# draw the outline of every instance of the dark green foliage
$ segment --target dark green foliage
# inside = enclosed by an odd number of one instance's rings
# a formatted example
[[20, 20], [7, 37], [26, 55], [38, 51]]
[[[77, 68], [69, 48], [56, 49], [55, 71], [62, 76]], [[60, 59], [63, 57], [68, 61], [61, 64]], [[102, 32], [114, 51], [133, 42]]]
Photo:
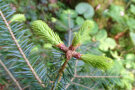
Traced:
[[[27, 88], [36, 89], [42, 89], [38, 83], [33, 76], [33, 75], [27, 65], [19, 51], [12, 38], [10, 34], [6, 25], [2, 19], [1, 15], [0, 17], [0, 37], [0, 59], [2, 59], [4, 63], [18, 81], [22, 87], [24, 87], [28, 85], [29, 83], [29, 87]], [[24, 26], [24, 24], [15, 22], [11, 22], [13, 23], [10, 23], [10, 26], [13, 31], [14, 34], [17, 40], [26, 56], [29, 60], [33, 67], [40, 77], [46, 81], [46, 78], [42, 75], [45, 75], [46, 71], [44, 62], [40, 60], [42, 59], [38, 57], [40, 56], [35, 56], [35, 54], [31, 52], [31, 49], [34, 47], [32, 43], [30, 42], [29, 41], [29, 34], [28, 36], [27, 31], [30, 29], [25, 29]], [[15, 87], [15, 83], [13, 83], [12, 79], [10, 79], [8, 75], [0, 65], [0, 73], [1, 81], [3, 85], [8, 85], [3, 89], [11, 89], [17, 90], [17, 87]], [[0, 0], [0, 9], [8, 21], [10, 21], [11, 17], [14, 13], [16, 11], [13, 11], [10, 9], [9, 4], [5, 4], [2, 0]], [[12, 83], [9, 83], [10, 82]]]

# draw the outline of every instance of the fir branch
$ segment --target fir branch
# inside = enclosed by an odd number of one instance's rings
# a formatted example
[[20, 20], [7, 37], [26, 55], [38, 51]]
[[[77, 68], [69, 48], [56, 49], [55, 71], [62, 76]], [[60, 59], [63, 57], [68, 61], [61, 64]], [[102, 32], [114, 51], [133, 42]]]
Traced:
[[[78, 33], [76, 34], [74, 39], [73, 40], [72, 45], [69, 46], [71, 47], [66, 47], [62, 41], [60, 40], [59, 36], [52, 31], [47, 24], [40, 20], [39, 20], [32, 22], [32, 29], [34, 30], [35, 34], [39, 35], [41, 37], [45, 40], [52, 44], [52, 45], [57, 47], [61, 49], [65, 54], [66, 60], [59, 70], [59, 72], [57, 76], [56, 75], [56, 80], [53, 84], [51, 90], [54, 90], [57, 85], [57, 83], [59, 83], [63, 74], [64, 70], [65, 69], [68, 62], [72, 57], [74, 57], [83, 61], [88, 64], [92, 65], [94, 67], [98, 67], [100, 69], [107, 69], [111, 66], [112, 62], [113, 61], [109, 58], [103, 56], [89, 55], [91, 54], [87, 55], [82, 55], [79, 53], [75, 51], [78, 46], [83, 42], [85, 41], [86, 37], [89, 33], [91, 28], [93, 28], [93, 22], [87, 20], [83, 25]], [[78, 76], [75, 68], [75, 73], [73, 79], [72, 77], [71, 82], [73, 81], [76, 76]], [[69, 42], [70, 42], [71, 39], [71, 35], [69, 35]], [[68, 86], [66, 86], [68, 89], [69, 83]], [[72, 32], [68, 33], [71, 34], [71, 33]], [[79, 36], [79, 40], [78, 38]], [[69, 44], [71, 43], [67, 43]]]
[[[65, 45], [63, 45], [66, 50], [66, 51], [62, 49], [60, 45], [59, 49], [60, 47], [62, 51], [63, 50], [65, 52], [66, 52], [66, 60], [59, 70], [59, 72], [57, 76], [56, 75], [56, 80], [58, 77], [58, 84], [60, 82], [64, 69], [65, 69], [68, 62], [72, 57], [72, 55], [68, 57], [67, 52], [69, 51], [69, 47], [68, 49]], [[69, 27], [68, 34], [68, 46], [70, 46], [71, 40], [72, 29], [70, 27], [70, 13], [68, 16], [68, 29]], [[53, 83], [52, 90], [54, 89], [54, 85]], [[71, 53], [73, 52], [68, 52]]]
[[[67, 58], [66, 60], [59, 70], [59, 72], [57, 76], [56, 75], [56, 80], [54, 84], [53, 85], [51, 90], [54, 90], [55, 88], [55, 83], [59, 82], [57, 83], [59, 83], [61, 79], [63, 72], [66, 67], [67, 64], [70, 59]], [[57, 80], [57, 78], [58, 78], [58, 79]]]
[[[78, 85], [78, 84], [79, 83], [75, 83], [72, 81], [76, 78], [121, 78], [123, 76], [87, 76], [89, 75], [85, 76], [79, 76], [77, 73], [77, 68], [78, 60], [76, 60], [75, 65], [74, 74], [70, 81], [72, 83], [68, 83], [65, 87], [65, 89], [69, 89], [67, 88], [72, 84]], [[87, 86], [81, 85], [81, 87], [85, 87], [84, 88]], [[80, 83], [79, 85], [80, 86]]]
[[[66, 90], [71, 84], [72, 83], [68, 83], [65, 87]], [[71, 78], [70, 82], [74, 82], [72, 81], [76, 78], [74, 77], [72, 78]]]
[[79, 76], [77, 75], [74, 77], [79, 78], [121, 78], [123, 76]]
[[59, 75], [58, 82], [61, 80], [62, 74], [64, 70], [65, 69], [67, 64], [70, 59], [66, 59], [66, 60], [62, 66], [61, 67], [59, 71], [59, 74], [58, 77]]
[[12, 38], [16, 45], [19, 51], [27, 64], [33, 74], [38, 82], [39, 82], [42, 87], [46, 87], [45, 86], [35, 71], [27, 58], [20, 46], [18, 42], [17, 41], [16, 36], [15, 38], [14, 34], [11, 29], [10, 26], [7, 21], [1, 10], [0, 9], [0, 14], [8, 29]]
[[12, 74], [5, 65], [0, 58], [0, 63], [5, 70], [11, 78], [15, 83], [19, 90], [23, 90], [20, 85], [19, 83]]
[[[65, 53], [66, 57], [66, 61], [64, 63], [61, 67], [57, 76], [56, 75], [56, 80], [54, 84], [53, 85], [51, 90], [54, 90], [56, 85], [57, 85], [57, 81], [58, 82], [58, 84], [61, 79], [63, 72], [66, 67], [66, 65], [71, 58], [74, 57], [83, 61], [87, 64], [89, 64], [93, 66], [93, 67], [97, 67], [97, 68], [105, 70], [111, 67], [112, 62], [113, 63], [111, 59], [107, 57], [103, 56], [99, 56], [88, 54], [81, 55], [81, 54], [73, 50], [70, 50], [70, 47], [68, 48], [64, 45], [63, 44], [58, 47], [61, 48], [61, 50], [63, 50], [66, 54]], [[75, 72], [74, 77], [77, 77], [78, 76], [76, 70], [75, 68], [75, 70], [76, 74]], [[71, 79], [74, 80], [74, 79], [75, 78]], [[67, 87], [70, 85], [66, 86]]]
[[78, 60], [76, 60], [75, 65], [74, 74], [74, 78], [77, 74], [77, 68]]
[[[74, 75], [71, 79], [70, 82], [74, 82], [73, 81], [75, 78], [77, 74], [77, 66], [78, 60], [76, 60], [75, 64]], [[66, 90], [71, 84], [72, 83], [68, 83], [65, 87]]]
[[80, 84], [73, 82], [71, 82], [71, 83], [81, 87], [85, 88], [89, 90], [94, 90], [90, 88]]

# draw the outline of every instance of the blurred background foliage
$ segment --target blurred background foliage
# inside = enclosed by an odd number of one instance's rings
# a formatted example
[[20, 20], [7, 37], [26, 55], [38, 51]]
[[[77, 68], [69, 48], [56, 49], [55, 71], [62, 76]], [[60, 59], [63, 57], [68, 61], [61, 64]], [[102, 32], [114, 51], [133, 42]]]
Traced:
[[[87, 41], [77, 50], [81, 52], [82, 53], [90, 53], [98, 55], [102, 55], [105, 54], [109, 57], [113, 59], [115, 63], [113, 68], [109, 71], [108, 70], [109, 75], [111, 73], [124, 76], [120, 78], [120, 81], [111, 82], [107, 82], [111, 84], [104, 84], [104, 79], [103, 81], [101, 80], [103, 87], [98, 84], [98, 88], [103, 88], [107, 90], [113, 90], [111, 89], [120, 90], [134, 90], [135, 88], [135, 0], [5, 0], [6, 2], [10, 4], [11, 8], [17, 12], [15, 13], [24, 13], [26, 17], [27, 21], [25, 23], [25, 27], [29, 28], [30, 26], [30, 22], [39, 19], [41, 19], [48, 23], [49, 26], [59, 34], [62, 39], [68, 46], [70, 42], [71, 44], [72, 37], [74, 34], [74, 32], [78, 31], [83, 22], [88, 19], [93, 21], [94, 23], [94, 27], [89, 36]], [[46, 44], [43, 40], [38, 38], [34, 36], [31, 30], [26, 33], [31, 36], [29, 37], [36, 46], [32, 49], [32, 52], [40, 54], [42, 57], [46, 59], [46, 64], [48, 68], [50, 68], [54, 69], [52, 65], [53, 65], [52, 61], [49, 59], [54, 57], [56, 56], [52, 56], [52, 47], [50, 44]], [[80, 62], [79, 63], [78, 71], [80, 75], [85, 73], [89, 73], [89, 69], [91, 71], [93, 70], [87, 67], [84, 67], [84, 63]], [[88, 86], [87, 81], [89, 80], [82, 80], [83, 81], [81, 83], [85, 82], [86, 86]], [[71, 34], [71, 38], [69, 41], [69, 32]], [[74, 89], [72, 88], [78, 89], [73, 86], [69, 89]], [[4, 83], [0, 80], [0, 85]], [[92, 75], [96, 75], [98, 74], [94, 74]]]

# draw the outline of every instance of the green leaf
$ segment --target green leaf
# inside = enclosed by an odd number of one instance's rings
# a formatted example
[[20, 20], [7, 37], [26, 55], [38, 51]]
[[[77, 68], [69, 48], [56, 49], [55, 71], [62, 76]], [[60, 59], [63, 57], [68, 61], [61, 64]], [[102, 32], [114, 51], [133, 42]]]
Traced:
[[76, 19], [77, 26], [78, 25], [82, 25], [84, 23], [84, 19], [82, 17], [78, 16]]
[[131, 53], [130, 53], [126, 55], [125, 59], [128, 60], [135, 60], [135, 54]]
[[135, 28], [135, 19], [133, 18], [129, 18], [127, 22], [127, 24], [130, 30], [133, 31]]
[[107, 34], [106, 30], [103, 29], [101, 30], [96, 34], [95, 39], [99, 41], [101, 41], [105, 39], [106, 37], [107, 39]]
[[106, 38], [108, 39], [105, 39], [105, 41], [110, 49], [114, 49], [116, 47], [116, 43], [114, 39], [110, 38]]
[[119, 60], [121, 59], [121, 55], [120, 57], [117, 51], [110, 51], [112, 57], [118, 60]]
[[130, 37], [133, 44], [134, 46], [135, 44], [135, 33], [134, 32], [130, 32]]
[[113, 20], [118, 22], [119, 23], [124, 23], [123, 19], [125, 14], [124, 13], [124, 7], [123, 7], [116, 5], [112, 4], [108, 11], [105, 12], [105, 14], [113, 19]]
[[125, 26], [121, 25], [123, 24], [116, 23], [115, 25], [114, 23], [111, 29], [111, 33], [114, 34], [116, 34], [124, 31], [126, 27], [127, 29], [127, 26]]
[[99, 49], [103, 51], [108, 51], [109, 48], [108, 47], [107, 43], [103, 42], [101, 42], [99, 46]]
[[131, 13], [135, 15], [135, 5], [131, 4], [130, 7], [130, 9], [129, 9]]
[[135, 3], [135, 0], [133, 0], [131, 1]]
[[75, 8], [75, 9], [78, 13], [79, 14], [83, 14], [85, 18], [92, 18], [94, 14], [94, 10], [92, 6], [90, 4], [86, 3], [79, 3]]
[[97, 23], [93, 21], [94, 23], [93, 29], [90, 31], [90, 35], [95, 35], [98, 31], [99, 27], [98, 29], [98, 24]]
[[99, 49], [104, 51], [108, 51], [108, 49], [114, 49], [116, 46], [117, 45], [114, 39], [110, 38], [105, 38], [107, 39], [102, 40], [100, 46], [99, 44]]

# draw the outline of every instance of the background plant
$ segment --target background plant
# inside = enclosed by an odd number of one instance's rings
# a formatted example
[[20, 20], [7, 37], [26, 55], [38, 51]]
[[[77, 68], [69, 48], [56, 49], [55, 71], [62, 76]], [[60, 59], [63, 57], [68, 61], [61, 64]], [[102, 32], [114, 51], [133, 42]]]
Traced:
[[[43, 82], [47, 84], [46, 89], [50, 89], [52, 85], [56, 78], [56, 73], [58, 72], [58, 68], [64, 63], [64, 54], [57, 49], [52, 48], [51, 44], [47, 44], [42, 40], [37, 37], [33, 36], [30, 30], [22, 30], [25, 28], [30, 28], [28, 23], [32, 20], [41, 19], [45, 21], [60, 35], [60, 37], [68, 47], [72, 42], [72, 36], [77, 35], [73, 33], [77, 33], [80, 27], [86, 19], [93, 21], [95, 27], [91, 31], [89, 37], [80, 47], [77, 51], [85, 54], [92, 53], [90, 54], [101, 55], [105, 54], [109, 57], [114, 59], [114, 66], [112, 69], [105, 72], [86, 65], [82, 61], [77, 61], [73, 58], [68, 64], [63, 76], [61, 83], [58, 84], [58, 89], [66, 88], [67, 89], [111, 89], [125, 89], [130, 90], [134, 88], [134, 61], [135, 63], [134, 54], [135, 54], [134, 49], [134, 0], [116, 0], [104, 1], [95, 1], [94, 2], [88, 1], [90, 3], [85, 10], [90, 6], [94, 11], [94, 16], [87, 18], [85, 17], [84, 13], [80, 14], [77, 10], [77, 6], [82, 4], [71, 5], [72, 7], [62, 4], [59, 0], [55, 5], [61, 8], [54, 9], [56, 10], [54, 11], [49, 10], [49, 14], [45, 14], [45, 16], [41, 14], [41, 13], [46, 11], [44, 10], [41, 12], [40, 8], [48, 8], [48, 4], [42, 7], [39, 7], [39, 10], [34, 8], [37, 14], [31, 16], [36, 16], [38, 18], [30, 19], [31, 15], [26, 15], [27, 22], [27, 27], [25, 23], [23, 29], [21, 28], [22, 26], [14, 22], [16, 27], [18, 26], [18, 28], [12, 28], [17, 30], [15, 30], [17, 40], [21, 43], [18, 44], [24, 43], [25, 50], [33, 53], [33, 56], [25, 55], [29, 58], [35, 56], [35, 57], [42, 56], [38, 59], [34, 59], [30, 60], [30, 64], [35, 63], [33, 66], [35, 70], [41, 78]], [[19, 50], [12, 49], [15, 51], [11, 51], [8, 47], [13, 47], [10, 41], [12, 41], [10, 36], [9, 38], [9, 32], [7, 32], [1, 33], [1, 58], [5, 65], [9, 66], [10, 70], [16, 79], [19, 80], [20, 85], [25, 88], [32, 88], [41, 89], [40, 85], [37, 82], [33, 76], [29, 76], [31, 75], [28, 68], [24, 68], [25, 65], [27, 67], [26, 63], [18, 63], [24, 61], [23, 58], [20, 58], [20, 55], [16, 54]], [[13, 88], [13, 85], [11, 83], [8, 85], [11, 81], [6, 73], [2, 73], [5, 71], [0, 71], [2, 72], [1, 77], [1, 86], [5, 88]], [[16, 1], [12, 1], [11, 8], [15, 7], [25, 9], [21, 6], [25, 5], [30, 6], [29, 4], [24, 4], [26, 3], [21, 1], [19, 5]], [[21, 37], [25, 37], [30, 40], [27, 46], [24, 42], [28, 40], [21, 40], [17, 35]], [[38, 6], [41, 2], [41, 6], [44, 5], [41, 1], [37, 2], [32, 2], [34, 6]], [[0, 9], [4, 10], [8, 10], [10, 9], [5, 9], [6, 5], [3, 2]], [[2, 32], [5, 27], [6, 30], [5, 24], [1, 22], [1, 26]], [[34, 42], [34, 46], [32, 50], [28, 47], [31, 46], [30, 42]], [[10, 61], [7, 59], [12, 59], [13, 63], [7, 63]], [[2, 43], [6, 40], [10, 40], [5, 43]], [[21, 12], [17, 9], [16, 9], [19, 14]], [[73, 4], [73, 0], [69, 4]], [[53, 15], [48, 15], [53, 12]], [[11, 19], [7, 17], [8, 21]], [[1, 70], [5, 70], [2, 67]], [[37, 13], [38, 11], [41, 16]], [[12, 13], [8, 14], [7, 15], [11, 15]], [[26, 72], [21, 72], [24, 70]], [[49, 21], [52, 20], [52, 23]], [[24, 14], [28, 14], [28, 12]], [[16, 5], [18, 4], [18, 7]], [[27, 84], [30, 83], [30, 85]]]

